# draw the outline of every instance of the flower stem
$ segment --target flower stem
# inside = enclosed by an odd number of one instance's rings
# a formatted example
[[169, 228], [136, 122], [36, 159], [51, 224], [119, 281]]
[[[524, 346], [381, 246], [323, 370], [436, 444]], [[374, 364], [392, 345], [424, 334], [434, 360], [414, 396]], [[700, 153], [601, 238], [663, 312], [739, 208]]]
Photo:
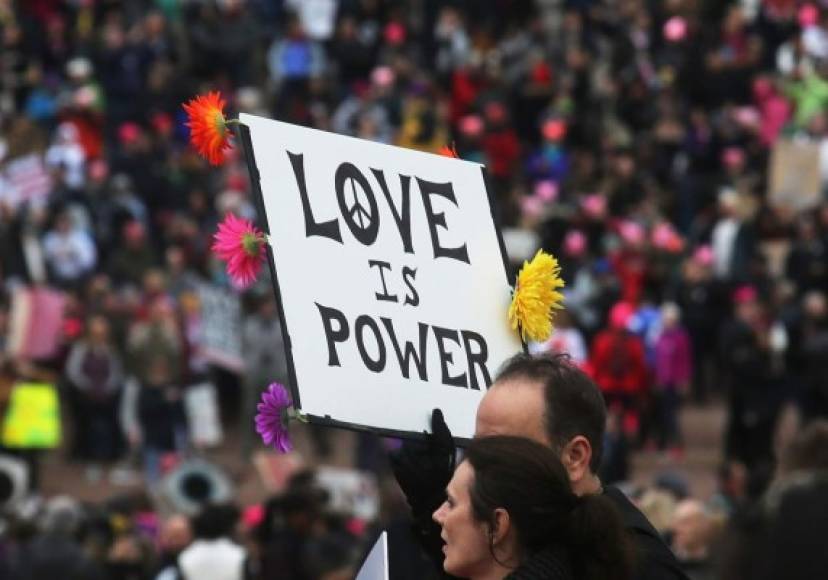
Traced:
[[297, 420], [302, 423], [309, 423], [309, 420], [307, 416], [299, 411], [293, 410], [293, 417]]

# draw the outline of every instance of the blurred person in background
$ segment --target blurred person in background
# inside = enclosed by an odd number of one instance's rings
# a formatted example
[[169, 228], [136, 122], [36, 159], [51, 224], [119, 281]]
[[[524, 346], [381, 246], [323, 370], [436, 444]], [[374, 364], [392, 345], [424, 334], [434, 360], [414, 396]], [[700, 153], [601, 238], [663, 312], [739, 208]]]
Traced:
[[806, 423], [816, 419], [828, 419], [828, 306], [825, 293], [813, 289], [802, 297], [802, 314], [796, 329], [796, 334], [792, 341], [793, 368], [800, 380], [802, 390], [800, 404], [801, 416]]
[[60, 213], [55, 220], [54, 228], [48, 231], [43, 239], [43, 253], [52, 279], [57, 286], [69, 289], [77, 288], [93, 270], [96, 264], [97, 252], [92, 239], [88, 232], [73, 224], [71, 216], [67, 213]]
[[199, 277], [189, 260], [185, 249], [180, 245], [170, 245], [165, 252], [165, 268], [167, 276], [169, 292], [174, 299], [179, 300], [184, 293], [194, 291], [199, 281]]
[[116, 535], [106, 555], [105, 565], [107, 580], [143, 580], [149, 577], [149, 573], [152, 567], [152, 547], [136, 530], [130, 530]]
[[145, 477], [152, 486], [160, 480], [166, 457], [180, 450], [181, 433], [184, 428], [184, 412], [181, 400], [181, 387], [175, 380], [168, 363], [163, 357], [149, 360], [149, 367], [145, 378], [141, 385], [137, 403], [137, 415], [140, 432], [131, 434], [131, 443], [140, 445], [144, 460]]
[[308, 95], [311, 80], [322, 76], [326, 66], [326, 55], [319, 43], [307, 36], [299, 17], [289, 14], [284, 35], [274, 40], [267, 53], [267, 66], [271, 84], [278, 88], [275, 109], [275, 118], [287, 118], [303, 114], [298, 111], [304, 106], [304, 102]]
[[682, 322], [690, 337], [694, 362], [692, 388], [693, 399], [697, 403], [707, 402], [712, 390], [717, 387], [716, 382], [718, 361], [717, 352], [717, 332], [723, 312], [719, 297], [720, 293], [713, 279], [711, 266], [713, 258], [712, 250], [707, 246], [700, 246], [683, 264], [681, 275], [671, 292], [672, 299], [682, 311]]
[[600, 480], [608, 485], [627, 481], [630, 473], [631, 446], [629, 438], [623, 428], [623, 421], [624, 415], [623, 411], [617, 407], [607, 409], [606, 429], [604, 436], [604, 451], [599, 471]]
[[711, 247], [713, 254], [713, 270], [717, 279], [727, 284], [743, 284], [750, 279], [749, 267], [756, 253], [756, 234], [747, 218], [745, 207], [749, 202], [735, 190], [731, 188], [723, 188], [719, 195], [718, 202], [720, 215], [711, 232]]
[[60, 177], [56, 181], [58, 186], [67, 189], [64, 193], [66, 201], [78, 198], [85, 184], [86, 172], [86, 153], [80, 144], [78, 131], [75, 125], [65, 122], [58, 127], [55, 140], [46, 152], [45, 160], [48, 167]]
[[784, 378], [778, 343], [773, 340], [772, 326], [765, 308], [753, 286], [742, 286], [734, 293], [735, 317], [724, 329], [721, 341], [722, 359], [729, 379], [728, 422], [725, 445], [727, 458], [743, 461], [750, 469], [773, 461], [772, 439], [784, 394]]
[[825, 550], [823, 540], [828, 534], [828, 433], [828, 421], [818, 419], [800, 432], [781, 454], [778, 476], [768, 493], [767, 505], [771, 521], [769, 532], [769, 551], [764, 553], [770, 556], [770, 565], [765, 571], [764, 579], [784, 577], [791, 580], [797, 580], [816, 577], [828, 568], [828, 554]]
[[662, 538], [669, 544], [671, 540], [671, 527], [673, 523], [678, 500], [674, 493], [665, 489], [655, 486], [651, 486], [643, 489], [634, 489], [631, 495], [634, 499], [636, 505], [651, 523]]
[[805, 214], [796, 222], [796, 238], [785, 263], [786, 277], [796, 282], [797, 291], [802, 296], [811, 291], [824, 291], [828, 286], [828, 247], [826, 247], [826, 240], [821, 238], [814, 216]]
[[678, 559], [683, 569], [691, 580], [716, 580], [716, 564], [713, 553], [718, 531], [718, 525], [701, 501], [694, 499], [685, 499], [676, 506], [671, 528], [672, 534], [672, 548]]
[[641, 403], [647, 387], [647, 372], [645, 360], [644, 346], [642, 340], [627, 328], [635, 310], [629, 303], [619, 302], [611, 309], [609, 324], [594, 337], [589, 363], [592, 375], [606, 398], [608, 409], [619, 408], [623, 413], [623, 429], [631, 437], [637, 437], [639, 432]]
[[160, 528], [158, 543], [158, 558], [157, 573], [153, 580], [180, 580], [180, 571], [178, 567], [178, 559], [180, 555], [190, 544], [193, 540], [193, 532], [190, 520], [185, 515], [175, 514], [165, 520]]
[[[129, 246], [129, 254], [136, 257], [143, 264], [148, 260], [140, 252], [139, 243], [144, 237], [146, 225], [149, 217], [146, 203], [135, 190], [131, 179], [125, 174], [110, 175], [109, 165], [103, 160], [98, 159], [90, 164], [86, 192], [86, 198], [93, 224], [97, 244], [102, 258], [101, 262], [109, 274], [116, 278], [115, 283], [120, 284], [125, 283], [124, 270], [120, 270], [123, 258], [113, 261], [113, 255], [125, 254], [125, 246]], [[143, 228], [131, 227], [131, 222], [138, 222]]]
[[173, 304], [165, 296], [151, 297], [147, 304], [146, 320], [137, 320], [129, 331], [126, 357], [127, 367], [131, 374], [140, 380], [145, 380], [151, 363], [158, 358], [164, 359], [171, 380], [178, 381], [183, 371], [183, 343]]
[[51, 580], [57, 578], [65, 578], [69, 580], [109, 580], [103, 569], [84, 553], [78, 541], [83, 523], [84, 513], [78, 501], [66, 496], [58, 496], [51, 499], [46, 505], [39, 522], [40, 533], [23, 542], [12, 556], [12, 580]]
[[587, 353], [585, 341], [582, 333], [574, 323], [572, 314], [566, 310], [562, 310], [555, 318], [555, 327], [553, 333], [548, 340], [542, 343], [531, 343], [528, 350], [533, 354], [540, 354], [544, 353], [555, 354], [568, 354], [574, 363], [583, 366], [587, 361]]
[[828, 486], [825, 475], [828, 469], [828, 422], [819, 420], [812, 423], [795, 436], [781, 454], [777, 474], [767, 491], [735, 514], [728, 523], [720, 545], [722, 556], [718, 577], [739, 580], [774, 580], [778, 578], [804, 580], [820, 577], [828, 565], [828, 553], [824, 548], [824, 539], [828, 533]]
[[142, 379], [128, 381], [120, 410], [121, 426], [133, 451], [139, 453], [143, 461], [145, 482], [154, 488], [160, 480], [167, 465], [176, 452], [181, 450], [186, 429], [182, 398], [181, 387], [176, 381], [167, 359], [162, 356], [146, 360], [147, 368]]
[[655, 344], [655, 359], [654, 363], [655, 381], [655, 393], [657, 413], [657, 437], [659, 449], [663, 450], [668, 448], [674, 453], [680, 453], [682, 448], [682, 439], [679, 422], [679, 411], [682, 399], [689, 391], [690, 382], [693, 375], [693, 359], [689, 337], [680, 323], [680, 309], [673, 303], [665, 303], [661, 309], [661, 329]]
[[146, 228], [140, 221], [132, 220], [125, 223], [122, 231], [123, 243], [116, 246], [109, 256], [109, 263], [107, 268], [117, 285], [128, 285], [137, 286], [142, 283], [147, 272], [158, 263], [153, 250], [153, 244], [148, 238]]
[[309, 580], [313, 578], [308, 567], [309, 562], [306, 556], [314, 540], [323, 528], [322, 512], [324, 501], [315, 488], [309, 485], [299, 486], [292, 483], [281, 496], [272, 498], [265, 506], [265, 515], [257, 534], [260, 547], [260, 570], [263, 578], [278, 576], [287, 580]]
[[239, 509], [233, 504], [206, 505], [192, 520], [193, 542], [181, 552], [178, 558], [178, 565], [181, 580], [244, 580], [249, 577], [247, 552], [236, 540], [237, 531], [240, 515]]
[[100, 476], [100, 466], [117, 459], [121, 451], [121, 440], [118, 425], [118, 403], [124, 380], [123, 367], [120, 356], [110, 334], [109, 322], [102, 316], [93, 316], [87, 322], [86, 337], [72, 346], [66, 365], [66, 375], [77, 393], [78, 415], [74, 417], [76, 434], [82, 458], [90, 462], [87, 472], [87, 478], [94, 483]]
[[718, 469], [717, 480], [717, 491], [708, 502], [713, 513], [721, 513], [726, 517], [743, 508], [748, 500], [748, 471], [745, 465], [737, 461], [727, 461]]

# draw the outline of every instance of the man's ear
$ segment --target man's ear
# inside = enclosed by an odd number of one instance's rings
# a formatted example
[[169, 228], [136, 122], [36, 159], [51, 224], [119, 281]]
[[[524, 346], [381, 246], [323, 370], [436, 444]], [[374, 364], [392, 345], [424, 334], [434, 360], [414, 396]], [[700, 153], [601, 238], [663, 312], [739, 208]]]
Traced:
[[592, 457], [592, 450], [591, 445], [588, 439], [582, 435], [578, 435], [571, 439], [564, 447], [561, 456], [561, 460], [568, 473], [570, 481], [573, 485], [587, 478], [591, 473], [590, 464]]
[[495, 546], [501, 543], [509, 534], [511, 527], [511, 522], [509, 514], [504, 508], [498, 508], [494, 510], [493, 517], [493, 525], [490, 530], [491, 540], [492, 545]]

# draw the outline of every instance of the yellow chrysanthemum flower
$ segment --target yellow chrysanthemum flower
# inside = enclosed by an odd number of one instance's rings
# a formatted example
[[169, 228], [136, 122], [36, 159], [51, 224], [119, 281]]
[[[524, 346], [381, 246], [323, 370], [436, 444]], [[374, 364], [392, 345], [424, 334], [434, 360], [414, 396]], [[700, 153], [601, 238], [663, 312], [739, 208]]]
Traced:
[[518, 276], [508, 314], [509, 321], [513, 329], [519, 330], [524, 341], [530, 340], [539, 342], [545, 340], [551, 335], [553, 328], [552, 319], [554, 310], [562, 308], [564, 296], [558, 290], [564, 287], [564, 282], [560, 277], [560, 267], [555, 257], [540, 249], [530, 262], [525, 262]]

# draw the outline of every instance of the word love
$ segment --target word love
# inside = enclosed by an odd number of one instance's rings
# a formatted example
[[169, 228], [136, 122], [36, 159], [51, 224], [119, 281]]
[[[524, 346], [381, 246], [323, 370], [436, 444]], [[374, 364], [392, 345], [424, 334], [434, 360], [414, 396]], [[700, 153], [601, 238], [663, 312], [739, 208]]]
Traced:
[[[380, 226], [380, 217], [377, 199], [370, 181], [362, 171], [350, 162], [342, 162], [337, 168], [334, 175], [334, 190], [342, 219], [356, 241], [366, 246], [371, 246], [376, 242]], [[432, 198], [442, 198], [457, 207], [457, 200], [451, 183], [438, 183], [415, 177], [423, 203], [423, 208], [429, 231], [434, 258], [449, 258], [470, 264], [466, 243], [459, 246], [447, 247], [440, 238], [440, 230], [448, 230], [445, 213], [435, 210]], [[392, 214], [405, 253], [414, 254], [411, 227], [411, 176], [399, 173], [400, 197], [399, 206], [394, 201], [383, 170], [371, 168], [370, 171]], [[320, 236], [344, 244], [338, 218], [321, 221], [315, 215], [311, 206], [306, 179], [303, 155], [287, 151], [300, 194], [303, 211], [306, 237]]]

